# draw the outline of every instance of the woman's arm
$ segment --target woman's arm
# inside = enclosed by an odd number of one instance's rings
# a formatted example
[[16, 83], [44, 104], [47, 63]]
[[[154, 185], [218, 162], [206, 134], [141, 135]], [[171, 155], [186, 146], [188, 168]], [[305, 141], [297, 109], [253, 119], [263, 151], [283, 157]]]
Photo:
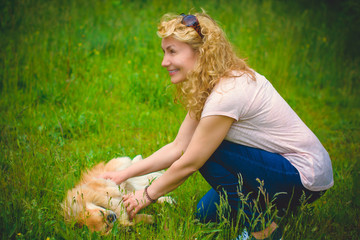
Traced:
[[[153, 199], [156, 199], [165, 194], [173, 190], [183, 183], [188, 177], [199, 169], [205, 163], [218, 147], [224, 139], [234, 120], [231, 118], [223, 116], [211, 116], [201, 119], [184, 154], [177, 160], [175, 160], [168, 170], [159, 178], [155, 180], [147, 190], [149, 197]], [[142, 208], [150, 204], [149, 199], [144, 194], [143, 190], [139, 190], [133, 194], [126, 195], [124, 198], [124, 203], [131, 218]]]
[[199, 122], [196, 120], [191, 118], [188, 112], [185, 118], [174, 141], [166, 145], [148, 157], [132, 165], [126, 169], [121, 171], [103, 173], [100, 177], [112, 180], [118, 184], [132, 177], [138, 176], [157, 171], [167, 168], [175, 161], [181, 157], [181, 156], [186, 150], [197, 126]]

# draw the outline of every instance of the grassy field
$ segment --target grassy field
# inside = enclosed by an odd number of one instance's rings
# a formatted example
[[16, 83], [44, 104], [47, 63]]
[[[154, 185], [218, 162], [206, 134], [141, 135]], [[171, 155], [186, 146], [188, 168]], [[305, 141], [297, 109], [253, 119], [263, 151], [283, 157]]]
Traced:
[[[167, 12], [186, 13], [190, 10], [199, 11], [204, 8], [224, 29], [240, 56], [247, 58], [250, 65], [270, 80], [280, 93], [320, 139], [332, 158], [335, 184], [321, 199], [310, 206], [304, 206], [299, 213], [282, 219], [286, 239], [357, 239], [360, 235], [359, 165], [360, 125], [359, 72], [360, 54], [358, 22], [359, 5], [354, 0], [343, 3], [320, 1], [242, 1], [188, 0], [184, 1], [56, 0], [52, 1], [4, 0], [0, 3], [0, 144], [0, 235], [2, 239], [96, 239], [105, 237], [64, 223], [59, 206], [67, 190], [78, 181], [81, 171], [99, 162], [122, 156], [148, 155], [173, 139], [186, 113], [182, 107], [173, 103], [173, 90], [167, 72], [161, 68], [162, 52], [156, 30], [160, 17]], [[199, 224], [193, 215], [196, 204], [209, 187], [199, 174], [195, 174], [171, 194], [179, 203], [174, 207], [166, 206], [162, 208], [153, 205], [144, 211], [156, 215], [156, 224], [128, 228], [116, 227], [105, 239], [225, 239], [236, 234], [226, 221], [220, 224]]]

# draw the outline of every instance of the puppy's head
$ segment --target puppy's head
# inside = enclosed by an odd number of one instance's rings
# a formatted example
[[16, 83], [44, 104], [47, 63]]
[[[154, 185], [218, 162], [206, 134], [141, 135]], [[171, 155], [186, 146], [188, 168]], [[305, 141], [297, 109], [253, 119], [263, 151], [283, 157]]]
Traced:
[[69, 190], [66, 198], [61, 205], [63, 210], [63, 214], [66, 221], [70, 222], [75, 221], [79, 227], [85, 225], [92, 231], [97, 231], [101, 232], [106, 233], [110, 231], [118, 217], [114, 212], [102, 206], [97, 206], [98, 199], [94, 196], [92, 191], [86, 188], [74, 188], [76, 189]]
[[85, 225], [92, 231], [97, 231], [101, 232], [106, 233], [111, 230], [117, 218], [116, 214], [112, 211], [96, 205], [89, 203], [87, 203], [85, 208], [77, 217], [77, 222], [80, 226]]

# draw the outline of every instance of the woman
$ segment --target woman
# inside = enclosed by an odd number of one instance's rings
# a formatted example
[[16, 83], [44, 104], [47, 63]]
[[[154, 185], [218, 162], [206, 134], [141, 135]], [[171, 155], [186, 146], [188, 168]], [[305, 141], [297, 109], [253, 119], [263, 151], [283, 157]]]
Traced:
[[[276, 91], [267, 79], [248, 67], [244, 61], [237, 57], [220, 27], [205, 12], [193, 15], [165, 15], [158, 27], [158, 34], [162, 39], [162, 47], [164, 54], [162, 65], [169, 73], [172, 83], [177, 85], [178, 93], [176, 98], [181, 99], [188, 112], [174, 141], [166, 145], [143, 161], [133, 165], [124, 171], [106, 173], [102, 177], [110, 179], [119, 184], [129, 178], [168, 168], [166, 172], [145, 189], [125, 196], [123, 200], [131, 219], [137, 212], [158, 198], [180, 186], [190, 175], [199, 170], [212, 188], [198, 203], [198, 217], [205, 221], [217, 221], [216, 207], [222, 194], [226, 191], [228, 203], [231, 207], [231, 214], [235, 216], [241, 203], [239, 196], [239, 175], [243, 183], [241, 194], [250, 196], [249, 202], [257, 195], [259, 184], [258, 179], [264, 182], [264, 187], [271, 198], [278, 192], [287, 193], [277, 196], [275, 204], [280, 208], [287, 208], [290, 202], [292, 208], [300, 204], [298, 200], [304, 192], [311, 202], [318, 198], [321, 193], [333, 185], [333, 180], [331, 162], [328, 154], [317, 138]], [[256, 238], [261, 238], [271, 233], [277, 224], [273, 223], [270, 228], [253, 234]], [[244, 208], [245, 213], [252, 215], [250, 209]]]

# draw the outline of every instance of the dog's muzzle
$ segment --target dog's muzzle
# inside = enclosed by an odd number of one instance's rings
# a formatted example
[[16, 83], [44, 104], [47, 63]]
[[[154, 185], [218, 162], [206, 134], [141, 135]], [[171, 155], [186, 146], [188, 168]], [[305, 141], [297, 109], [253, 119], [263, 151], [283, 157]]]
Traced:
[[117, 219], [117, 217], [115, 213], [113, 212], [111, 212], [107, 215], [106, 220], [110, 223], [112, 223], [116, 221]]

